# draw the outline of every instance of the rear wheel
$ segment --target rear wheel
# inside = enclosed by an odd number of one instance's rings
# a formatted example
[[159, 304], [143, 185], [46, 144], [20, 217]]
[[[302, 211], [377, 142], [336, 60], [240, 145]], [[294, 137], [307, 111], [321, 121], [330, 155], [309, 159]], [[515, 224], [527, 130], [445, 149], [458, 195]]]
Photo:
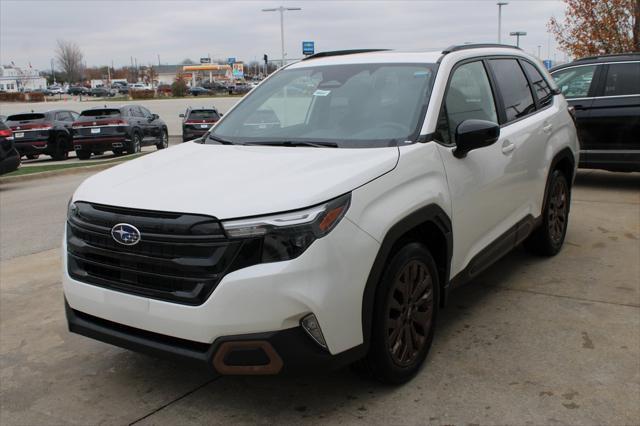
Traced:
[[525, 247], [533, 253], [544, 256], [554, 256], [559, 252], [563, 244], [567, 230], [570, 202], [570, 188], [566, 177], [558, 170], [554, 170], [550, 178], [545, 204], [542, 214], [543, 218], [541, 225], [525, 240]]
[[167, 131], [163, 129], [161, 132], [160, 140], [156, 145], [156, 146], [158, 150], [167, 148], [168, 146], [168, 135]]
[[55, 138], [55, 144], [54, 151], [51, 155], [54, 160], [59, 161], [63, 161], [68, 159], [68, 155], [69, 153], [68, 149], [69, 136], [62, 133], [59, 133]]
[[91, 151], [87, 150], [76, 150], [76, 156], [77, 156], [79, 160], [88, 160], [91, 156]]
[[425, 360], [433, 339], [438, 308], [439, 282], [435, 262], [426, 247], [418, 243], [409, 243], [400, 249], [393, 257], [378, 287], [374, 309], [374, 316], [370, 350], [363, 364], [374, 377], [385, 383], [400, 384], [408, 381], [416, 375]]
[[132, 154], [137, 153], [141, 151], [141, 139], [140, 134], [136, 132], [137, 133], [134, 133], [127, 149], [127, 154]]

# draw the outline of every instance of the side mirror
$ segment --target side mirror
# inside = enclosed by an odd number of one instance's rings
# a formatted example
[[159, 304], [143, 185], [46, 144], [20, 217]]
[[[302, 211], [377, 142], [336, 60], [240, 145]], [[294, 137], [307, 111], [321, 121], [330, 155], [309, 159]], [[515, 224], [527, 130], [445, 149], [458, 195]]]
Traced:
[[224, 116], [224, 113], [219, 113], [220, 118], [221, 117]]
[[152, 116], [153, 120], [159, 119], [159, 115], [154, 113], [153, 115], [152, 113]]
[[185, 116], [185, 114], [181, 114], [183, 113], [179, 114], [180, 119], [181, 118], [184, 118]]
[[457, 158], [464, 158], [469, 151], [491, 145], [498, 140], [500, 133], [500, 129], [499, 125], [493, 122], [483, 120], [469, 119], [464, 121], [457, 126], [455, 135], [456, 147], [453, 155]]

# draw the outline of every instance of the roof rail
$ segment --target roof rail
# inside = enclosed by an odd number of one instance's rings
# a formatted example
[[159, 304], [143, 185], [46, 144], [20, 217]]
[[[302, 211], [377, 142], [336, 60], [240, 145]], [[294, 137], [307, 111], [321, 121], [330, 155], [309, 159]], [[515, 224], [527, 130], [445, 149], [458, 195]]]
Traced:
[[470, 44], [454, 45], [450, 46], [442, 51], [442, 54], [446, 54], [458, 51], [465, 50], [480, 48], [509, 48], [521, 50], [519, 47], [511, 45], [504, 44], [490, 43], [468, 43]]
[[589, 60], [604, 59], [614, 57], [635, 56], [639, 56], [640, 52], [627, 52], [625, 53], [606, 54], [590, 56], [577, 59], [573, 62], [583, 61], [584, 60]]
[[352, 49], [350, 50], [345, 50], [329, 51], [319, 52], [315, 54], [306, 57], [301, 60], [306, 60], [318, 58], [347, 55], [362, 53], [375, 52], [388, 51], [391, 49]]

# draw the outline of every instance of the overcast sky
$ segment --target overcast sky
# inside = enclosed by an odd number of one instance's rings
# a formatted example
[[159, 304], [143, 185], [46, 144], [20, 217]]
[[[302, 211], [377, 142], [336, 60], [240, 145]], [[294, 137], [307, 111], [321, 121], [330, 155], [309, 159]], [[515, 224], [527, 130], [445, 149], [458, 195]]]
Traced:
[[[114, 63], [116, 67], [129, 64], [132, 56], [141, 64], [158, 64], [158, 54], [162, 64], [175, 64], [186, 58], [198, 59], [209, 54], [214, 58], [234, 57], [248, 62], [268, 54], [270, 59], [280, 59], [279, 13], [265, 13], [260, 9], [284, 5], [303, 9], [285, 13], [285, 47], [289, 58], [301, 57], [301, 40], [313, 40], [316, 44], [316, 51], [358, 48], [381, 48], [414, 49], [442, 48], [454, 43], [471, 42], [497, 42], [498, 7], [495, 0], [385, 1], [142, 1], [89, 0], [69, 1], [46, 0], [0, 0], [0, 63], [32, 64], [34, 68], [48, 69], [54, 54], [56, 39], [73, 40], [80, 45], [88, 66]], [[547, 32], [546, 25], [551, 16], [563, 17], [564, 5], [560, 0], [512, 0], [503, 9], [503, 42], [515, 43], [515, 38], [509, 36], [510, 31], [525, 31], [529, 34], [521, 40], [521, 47], [531, 53], [537, 53], [537, 46], [542, 45], [542, 56], [546, 57], [550, 40], [551, 49], [550, 58], [564, 59]]]

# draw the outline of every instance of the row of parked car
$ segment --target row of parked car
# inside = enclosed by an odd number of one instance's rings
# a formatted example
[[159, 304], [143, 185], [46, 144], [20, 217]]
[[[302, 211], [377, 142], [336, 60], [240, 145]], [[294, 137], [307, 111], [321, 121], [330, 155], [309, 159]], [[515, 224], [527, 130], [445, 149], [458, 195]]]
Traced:
[[[7, 173], [19, 167], [21, 158], [36, 159], [41, 155], [49, 155], [56, 161], [67, 160], [70, 151], [74, 151], [80, 160], [90, 159], [91, 155], [101, 155], [106, 151], [111, 151], [116, 155], [138, 153], [143, 146], [154, 145], [159, 149], [168, 147], [168, 132], [166, 123], [157, 115], [140, 105], [126, 105], [117, 107], [96, 107], [80, 112], [62, 109], [53, 110], [41, 113], [29, 112], [11, 115], [0, 121], [0, 132], [2, 173]], [[181, 116], [184, 142], [202, 137], [222, 115], [215, 107], [197, 109], [189, 107]]]
[[115, 82], [110, 86], [102, 86], [91, 88], [79, 85], [65, 86], [53, 85], [43, 90], [44, 95], [52, 96], [65, 94], [101, 97], [108, 97], [115, 96], [118, 94], [126, 94], [130, 91], [139, 90], [153, 90], [150, 86], [143, 83], [128, 84], [123, 82]]

